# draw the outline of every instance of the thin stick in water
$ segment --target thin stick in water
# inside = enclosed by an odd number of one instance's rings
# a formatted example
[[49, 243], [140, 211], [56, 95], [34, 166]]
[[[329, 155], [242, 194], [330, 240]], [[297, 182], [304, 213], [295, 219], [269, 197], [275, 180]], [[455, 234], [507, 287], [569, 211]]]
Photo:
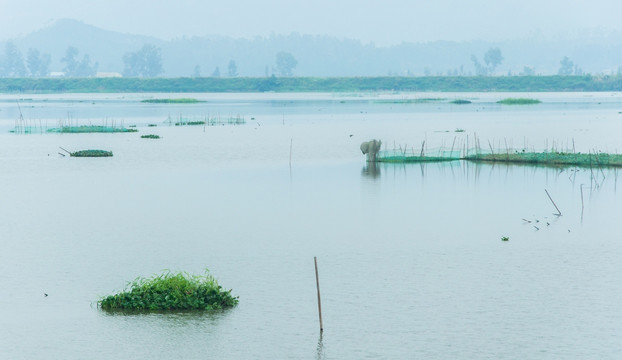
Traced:
[[318, 303], [319, 320], [320, 324], [320, 332], [323, 332], [323, 324], [322, 320], [321, 303], [320, 291], [319, 282], [319, 277], [318, 272], [317, 257], [314, 257], [315, 268], [316, 282], [317, 291]]
[[557, 206], [550, 195], [546, 189], [545, 190], [545, 191], [547, 195], [557, 210], [558, 212], [559, 213], [555, 215], [561, 216], [562, 214], [558, 207]]

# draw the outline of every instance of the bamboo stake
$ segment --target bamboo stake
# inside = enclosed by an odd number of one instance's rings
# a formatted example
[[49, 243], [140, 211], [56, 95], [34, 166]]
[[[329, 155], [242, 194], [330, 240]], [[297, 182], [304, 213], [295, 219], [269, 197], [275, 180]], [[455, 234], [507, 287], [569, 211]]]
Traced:
[[545, 191], [547, 195], [557, 210], [558, 212], [559, 213], [555, 215], [561, 216], [562, 214], [558, 207], [557, 206], [550, 195], [546, 189], [545, 190]]
[[321, 303], [320, 291], [319, 282], [319, 277], [318, 272], [317, 257], [314, 257], [315, 271], [316, 278], [316, 282], [318, 301], [318, 310], [319, 314], [320, 330], [321, 334], [323, 331], [323, 324], [322, 320]]

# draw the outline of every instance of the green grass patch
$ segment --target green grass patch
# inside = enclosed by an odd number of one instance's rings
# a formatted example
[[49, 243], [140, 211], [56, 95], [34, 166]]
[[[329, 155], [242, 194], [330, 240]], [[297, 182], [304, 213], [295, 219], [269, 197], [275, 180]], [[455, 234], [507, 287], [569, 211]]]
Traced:
[[472, 102], [468, 100], [458, 99], [452, 101], [449, 103], [461, 105], [464, 104], [471, 104]]
[[506, 98], [504, 99], [496, 102], [499, 104], [508, 105], [528, 105], [539, 104], [542, 102], [541, 101], [537, 99], [523, 98]]
[[149, 278], [139, 277], [127, 285], [125, 290], [117, 294], [104, 297], [98, 301], [98, 305], [101, 309], [110, 310], [218, 310], [233, 307], [238, 303], [238, 297], [234, 297], [229, 290], [224, 290], [210, 274], [206, 271], [204, 275], [193, 275], [183, 272], [172, 273], [168, 272]]
[[138, 130], [134, 128], [129, 128], [109, 126], [89, 125], [83, 125], [81, 126], [64, 126], [57, 128], [48, 129], [47, 132], [54, 133], [116, 133], [137, 132]]
[[205, 102], [206, 101], [202, 101], [192, 98], [176, 98], [172, 99], [147, 99], [140, 101], [143, 103], [148, 103], [167, 104], [192, 104], [196, 103]]
[[484, 154], [483, 153], [466, 156], [464, 160], [477, 161], [519, 163], [523, 163], [543, 165], [562, 166], [599, 167], [622, 167], [622, 155], [597, 152], [591, 153], [553, 152], [520, 152], [516, 151], [511, 153], [509, 152], [504, 153]]
[[153, 134], [150, 134], [146, 135], [141, 135], [141, 138], [148, 139], [160, 139], [160, 136], [158, 135]]
[[110, 151], [100, 150], [96, 150], [90, 149], [92, 150], [83, 150], [69, 153], [71, 157], [112, 157], [113, 155], [114, 154]]

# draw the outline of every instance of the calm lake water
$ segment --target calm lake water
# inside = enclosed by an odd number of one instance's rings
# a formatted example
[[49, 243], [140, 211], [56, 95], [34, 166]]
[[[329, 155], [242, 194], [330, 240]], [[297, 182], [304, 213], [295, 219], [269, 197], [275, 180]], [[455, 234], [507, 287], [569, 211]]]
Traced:
[[[232, 358], [359, 359], [365, 358], [476, 359], [618, 359], [622, 345], [622, 251], [618, 226], [622, 217], [622, 194], [617, 193], [619, 171], [610, 169], [556, 168], [459, 162], [367, 166], [358, 144], [376, 137], [387, 146], [440, 147], [476, 134], [483, 146], [545, 149], [553, 144], [578, 151], [622, 151], [622, 93], [455, 94], [403, 93], [397, 94], [115, 94], [0, 95], [0, 357], [7, 359], [100, 359], [123, 358], [180, 359]], [[241, 300], [236, 308], [218, 313], [110, 314], [96, 308], [98, 298], [122, 290], [128, 281], [169, 269], [201, 274], [206, 268]], [[62, 123], [136, 125], [138, 134], [10, 134], [21, 114], [27, 124], [44, 130]], [[178, 118], [226, 117], [243, 115], [245, 125], [175, 127], [167, 123]], [[60, 147], [71, 150], [96, 149], [113, 150], [113, 158], [74, 158], [59, 156]], [[140, 99], [190, 96], [207, 102], [189, 105], [145, 104]], [[536, 97], [544, 102], [534, 106], [498, 106], [495, 101], [509, 97]], [[313, 257], [318, 257], [324, 328], [320, 336]], [[443, 98], [423, 103], [400, 103], [403, 99]], [[544, 189], [548, 191], [563, 214], [558, 216]], [[473, 104], [451, 105], [452, 99], [470, 99]], [[140, 139], [143, 134], [160, 134], [160, 140]]]

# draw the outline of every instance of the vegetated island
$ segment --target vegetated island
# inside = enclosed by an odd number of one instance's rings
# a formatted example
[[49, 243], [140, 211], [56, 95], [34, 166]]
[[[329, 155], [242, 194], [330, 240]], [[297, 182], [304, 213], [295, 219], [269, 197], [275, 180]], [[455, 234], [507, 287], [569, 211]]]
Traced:
[[555, 150], [538, 152], [534, 151], [516, 150], [486, 151], [478, 148], [465, 153], [455, 147], [449, 149], [439, 149], [428, 151], [402, 148], [398, 149], [380, 151], [376, 157], [376, 162], [396, 163], [438, 162], [462, 160], [474, 162], [489, 162], [512, 163], [554, 166], [573, 166], [594, 168], [611, 167], [622, 167], [622, 154], [613, 154], [597, 151], [585, 153], [570, 151], [561, 151]]
[[206, 101], [202, 101], [192, 98], [174, 98], [170, 99], [147, 99], [140, 101], [143, 103], [148, 103], [167, 104], [192, 104], [196, 103], [205, 102]]
[[128, 284], [125, 290], [117, 294], [104, 297], [98, 301], [98, 306], [105, 310], [218, 310], [232, 307], [238, 304], [238, 297], [233, 296], [230, 290], [224, 290], [207, 270], [204, 275], [193, 275], [183, 272], [172, 273], [167, 271], [162, 274], [148, 278], [140, 277]]
[[622, 167], [622, 154], [612, 154], [599, 152], [579, 153], [554, 151], [550, 152], [529, 152], [515, 151], [504, 153], [492, 153], [484, 154], [484, 153], [469, 155], [462, 159], [477, 162], [479, 161], [492, 162], [521, 163], [539, 165], [563, 166], [596, 167], [594, 168], [609, 167]]
[[165, 93], [238, 92], [356, 92], [399, 91], [418, 92], [427, 91], [450, 92], [555, 92], [578, 91], [622, 91], [622, 76], [612, 75], [592, 75], [570, 76], [555, 75], [551, 76], [413, 76], [406, 77], [392, 76], [326, 77], [246, 77], [226, 78], [210, 77], [188, 78], [0, 78], [0, 93], [144, 93], [148, 92]]
[[84, 125], [80, 126], [63, 126], [59, 128], [52, 128], [47, 130], [47, 132], [54, 133], [119, 133], [136, 132], [139, 130], [132, 128], [128, 128], [111, 126], [89, 125]]
[[112, 157], [113, 155], [112, 151], [111, 151], [91, 149], [89, 150], [82, 150], [74, 152], [70, 152], [70, 156], [73, 157]]
[[160, 139], [160, 136], [158, 135], [152, 134], [149, 134], [145, 135], [141, 135], [141, 138], [146, 139]]
[[541, 101], [537, 99], [525, 98], [506, 98], [496, 102], [499, 104], [508, 105], [530, 105], [539, 104], [542, 102]]

